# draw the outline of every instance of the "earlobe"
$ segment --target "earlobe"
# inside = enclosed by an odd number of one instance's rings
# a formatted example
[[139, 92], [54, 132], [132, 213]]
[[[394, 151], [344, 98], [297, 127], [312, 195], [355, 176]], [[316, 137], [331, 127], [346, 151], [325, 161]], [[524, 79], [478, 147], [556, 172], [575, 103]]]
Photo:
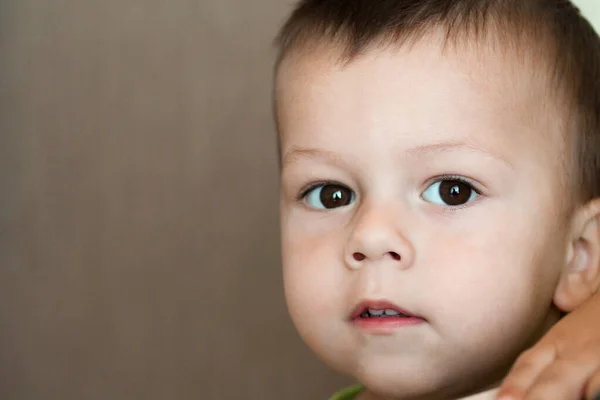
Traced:
[[567, 254], [567, 260], [554, 295], [554, 304], [563, 311], [571, 312], [591, 297], [600, 287], [600, 202], [597, 200], [587, 205], [581, 212], [574, 225], [572, 237]]

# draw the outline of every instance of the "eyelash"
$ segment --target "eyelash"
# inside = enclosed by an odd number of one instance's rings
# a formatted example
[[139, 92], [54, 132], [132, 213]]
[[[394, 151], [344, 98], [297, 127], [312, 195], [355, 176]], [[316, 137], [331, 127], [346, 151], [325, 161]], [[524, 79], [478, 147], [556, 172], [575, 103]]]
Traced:
[[348, 187], [348, 186], [339, 182], [323, 180], [324, 181], [318, 181], [310, 183], [310, 184], [301, 190], [297, 200], [300, 201], [304, 199], [311, 191], [319, 187], [327, 185], [335, 185], [339, 186]]
[[472, 180], [463, 176], [455, 175], [442, 175], [428, 180], [425, 186], [426, 188], [430, 186], [435, 183], [448, 180], [453, 181], [457, 181], [469, 185], [477, 194], [481, 196], [482, 194], [481, 190], [479, 189], [477, 184]]

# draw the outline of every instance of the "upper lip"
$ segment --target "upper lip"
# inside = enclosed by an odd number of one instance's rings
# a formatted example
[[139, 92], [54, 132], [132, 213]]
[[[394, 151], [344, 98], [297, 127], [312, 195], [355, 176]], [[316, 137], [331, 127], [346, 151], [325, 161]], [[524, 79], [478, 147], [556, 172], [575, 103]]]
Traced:
[[401, 308], [393, 303], [387, 300], [363, 300], [354, 308], [350, 316], [351, 320], [357, 319], [362, 314], [369, 309], [375, 309], [379, 310], [388, 309], [394, 310], [408, 317], [419, 318], [423, 319], [421, 317]]

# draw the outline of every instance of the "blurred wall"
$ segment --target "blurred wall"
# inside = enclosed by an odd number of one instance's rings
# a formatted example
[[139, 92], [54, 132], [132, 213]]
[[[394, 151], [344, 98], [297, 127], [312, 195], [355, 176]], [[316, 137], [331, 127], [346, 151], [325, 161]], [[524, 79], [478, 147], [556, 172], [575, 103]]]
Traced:
[[271, 41], [290, 4], [286, 1], [204, 0], [3, 0], [0, 9], [0, 399], [320, 399], [348, 382], [328, 371], [300, 342], [286, 314], [281, 284], [278, 233], [278, 175], [270, 105]]

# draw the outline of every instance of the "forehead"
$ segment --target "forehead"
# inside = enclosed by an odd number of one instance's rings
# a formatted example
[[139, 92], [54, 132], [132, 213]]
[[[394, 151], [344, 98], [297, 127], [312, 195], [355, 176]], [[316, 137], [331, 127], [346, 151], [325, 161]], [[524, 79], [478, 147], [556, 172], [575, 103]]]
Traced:
[[564, 155], [565, 124], [558, 101], [550, 101], [552, 91], [545, 71], [536, 60], [520, 58], [514, 53], [479, 44], [443, 47], [439, 38], [432, 37], [409, 46], [373, 47], [348, 63], [340, 62], [340, 53], [334, 46], [325, 44], [293, 52], [281, 63], [276, 82], [276, 103], [283, 153], [288, 146], [325, 145], [339, 136], [342, 130], [348, 138], [358, 134], [368, 135], [372, 132], [386, 130], [386, 141], [420, 144], [424, 141], [451, 140], [457, 139], [472, 142], [483, 141], [505, 153], [518, 152], [524, 155], [531, 149], [545, 152], [555, 161]]

